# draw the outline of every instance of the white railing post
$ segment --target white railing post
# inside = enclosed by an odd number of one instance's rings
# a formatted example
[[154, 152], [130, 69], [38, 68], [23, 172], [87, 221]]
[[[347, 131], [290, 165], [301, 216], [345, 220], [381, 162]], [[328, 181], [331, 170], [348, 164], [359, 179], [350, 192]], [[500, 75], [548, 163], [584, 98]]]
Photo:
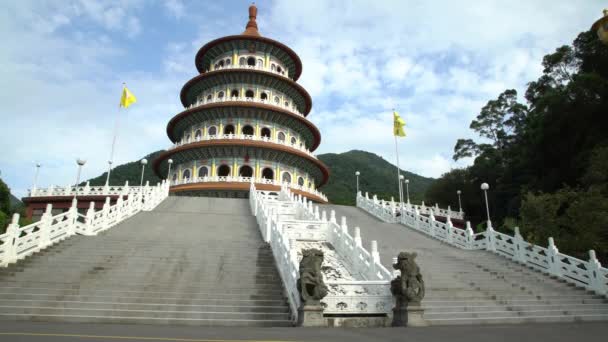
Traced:
[[419, 231], [421, 230], [420, 227], [420, 215], [421, 217], [419, 210], [416, 208], [414, 211], [414, 228]]
[[471, 226], [470, 221], [466, 221], [465, 236], [466, 234], [467, 245], [468, 249], [473, 249], [474, 239], [474, 233]]
[[432, 237], [436, 237], [435, 226], [435, 219], [434, 214], [432, 210], [430, 210], [429, 217], [429, 232]]
[[360, 247], [362, 246], [362, 242], [360, 230], [360, 227], [355, 227], [354, 230], [354, 241], [356, 246]]
[[88, 195], [90, 191], [90, 183], [91, 182], [87, 181], [85, 186], [83, 190], [83, 195]]
[[125, 184], [121, 193], [123, 195], [129, 195], [130, 189], [128, 179], [125, 183]]
[[102, 214], [101, 218], [102, 222], [102, 226], [104, 230], [108, 228], [109, 228], [109, 223], [110, 201], [110, 197], [106, 197], [102, 210]]
[[337, 224], [335, 210], [332, 209], [330, 212], [330, 222], [336, 224]]
[[[449, 215], [447, 216], [446, 217], [446, 239], [449, 244], [453, 244], [453, 236], [454, 228]], [[448, 208], [448, 212], [449, 214], [449, 210]]]
[[602, 273], [602, 268], [601, 263], [597, 260], [595, 251], [590, 249], [589, 254], [588, 271], [588, 275], [590, 280], [589, 289], [603, 295], [608, 295], [608, 289], [606, 284], [606, 280]]
[[340, 226], [343, 232], [346, 233], [348, 232], [348, 229], [346, 221], [346, 217], [344, 216], [341, 217], [341, 222]]
[[495, 237], [494, 231], [490, 220], [488, 223], [486, 231], [486, 250], [489, 251], [496, 252]]
[[94, 222], [95, 210], [95, 202], [93, 201], [92, 200], [86, 214], [85, 227], [85, 232], [89, 235], [93, 235]]
[[8, 239], [6, 243], [8, 244], [6, 251], [5, 261], [2, 266], [6, 267], [9, 264], [15, 262], [17, 259], [17, 247], [18, 239], [20, 234], [19, 225], [19, 221], [20, 215], [17, 213], [13, 214], [11, 223], [8, 225], [7, 229]]
[[76, 197], [74, 197], [72, 201], [72, 204], [69, 210], [68, 217], [69, 223], [67, 227], [68, 236], [74, 235], [76, 232], [76, 222], [78, 218], [77, 201]]
[[372, 240], [371, 243], [371, 255], [374, 262], [380, 264], [380, 257], [378, 249], [378, 245], [376, 240]]
[[51, 244], [50, 233], [50, 227], [52, 223], [52, 204], [48, 203], [46, 207], [45, 211], [41, 217], [39, 226], [40, 232], [40, 238], [38, 246], [40, 248], [45, 248]]
[[521, 236], [519, 227], [515, 227], [514, 230], [513, 245], [514, 243], [514, 255], [513, 259], [517, 262], [524, 264], [526, 263], [525, 249], [524, 240], [522, 236]]
[[559, 257], [559, 251], [555, 245], [553, 237], [548, 237], [548, 246], [547, 250], [548, 252], [547, 259], [549, 266], [549, 272], [557, 277], [562, 277], [561, 261]]

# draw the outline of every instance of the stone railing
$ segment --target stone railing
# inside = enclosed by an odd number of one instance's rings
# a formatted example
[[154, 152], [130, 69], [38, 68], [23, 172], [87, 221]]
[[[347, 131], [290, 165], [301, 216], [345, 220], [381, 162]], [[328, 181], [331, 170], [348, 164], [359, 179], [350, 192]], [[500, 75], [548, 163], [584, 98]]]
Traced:
[[[219, 66], [213, 70], [211, 71], [224, 70], [236, 69], [253, 70], [258, 70], [263, 71], [270, 72], [283, 77], [289, 78], [287, 72], [285, 71], [278, 72], [277, 70], [272, 70], [271, 67], [266, 67], [255, 65], [245, 65], [235, 64], [231, 64], [229, 65]], [[210, 72], [210, 70], [206, 70], [206, 72]]]
[[[469, 222], [466, 222], [466, 229], [455, 228], [448, 217], [446, 224], [435, 220], [433, 212], [428, 215], [423, 215], [418, 209], [406, 206], [402, 209], [400, 217], [395, 217], [395, 221], [451, 245], [468, 250], [485, 250], [495, 253], [522, 264], [604, 296], [608, 296], [608, 269], [601, 266], [593, 250], [589, 251], [589, 261], [582, 260], [560, 253], [554, 242], [553, 238], [548, 238], [548, 247], [542, 247], [525, 241], [516, 226], [514, 236], [509, 235], [495, 231], [490, 223], [486, 231], [479, 233], [474, 233]], [[387, 205], [362, 196], [360, 192], [357, 196], [357, 206], [384, 221], [387, 217]]]
[[315, 242], [320, 244], [329, 243], [333, 246], [334, 257], [338, 258], [338, 262], [327, 266], [337, 269], [339, 273], [346, 273], [357, 279], [325, 279], [330, 292], [322, 301], [325, 314], [347, 315], [358, 314], [389, 314], [394, 302], [390, 290], [391, 273], [381, 264], [376, 242], [372, 240], [370, 252], [363, 247], [359, 229], [355, 228], [353, 237], [348, 231], [345, 217], [339, 225], [332, 210], [329, 220], [325, 211], [319, 213], [319, 207], [299, 195], [293, 195], [287, 186], [283, 186], [280, 193], [257, 191], [252, 182], [250, 196], [251, 210], [257, 219], [263, 239], [270, 244], [282, 279], [285, 286], [292, 311], [295, 316], [300, 305], [299, 294], [295, 286], [299, 276], [298, 267], [298, 244]]
[[260, 99], [252, 97], [226, 97], [218, 98], [200, 100], [186, 107], [186, 109], [191, 109], [203, 105], [213, 103], [230, 102], [230, 101], [258, 103], [260, 104], [271, 105], [288, 111], [294, 114], [304, 117], [304, 114], [300, 112], [297, 108], [295, 108], [291, 105], [284, 105], [284, 103], [277, 103], [268, 99]]
[[129, 186], [128, 181], [127, 181], [124, 186], [90, 186], [88, 181], [85, 186], [75, 186], [59, 187], [51, 186], [48, 188], [43, 188], [39, 189], [35, 188], [31, 189], [29, 193], [29, 197], [40, 197], [63, 196], [102, 196], [127, 195], [138, 194], [141, 190], [142, 187], [138, 186]]
[[181, 141], [174, 144], [169, 147], [168, 150], [174, 149], [180, 146], [186, 145], [202, 141], [218, 140], [229, 139], [242, 140], [257, 141], [268, 142], [276, 144], [284, 145], [302, 152], [316, 159], [318, 158], [307, 148], [303, 145], [293, 144], [284, 140], [274, 139], [266, 137], [250, 135], [236, 134], [225, 134], [221, 135], [209, 135], [192, 139], [188, 141]]
[[[253, 179], [250, 177], [214, 176], [206, 176], [204, 177], [192, 178], [188, 178], [177, 181], [171, 181], [171, 186], [181, 185], [186, 184], [190, 184], [212, 182], [228, 182], [251, 183]], [[302, 191], [318, 197], [322, 199], [326, 202], [328, 201], [327, 197], [321, 192], [315, 189], [296, 184], [288, 184], [289, 188]], [[282, 183], [278, 180], [262, 178], [255, 178], [253, 181], [258, 184], [268, 184], [272, 185], [281, 186], [288, 183]]]
[[66, 212], [52, 216], [52, 204], [47, 204], [46, 210], [39, 221], [23, 227], [19, 226], [19, 214], [14, 214], [5, 234], [0, 235], [0, 266], [5, 267], [47, 247], [76, 234], [87, 235], [91, 236], [108, 229], [141, 211], [149, 211], [153, 209], [167, 197], [169, 188], [168, 183], [164, 182], [152, 187], [146, 185], [141, 191], [125, 200], [120, 196], [114, 205], [110, 205], [110, 198], [106, 197], [106, 202], [101, 210], [95, 211], [93, 201], [85, 215], [78, 213], [76, 197], [73, 199], [71, 208]]
[[[368, 201], [361, 201], [361, 205], [365, 205], [367, 211], [374, 211], [374, 215], [385, 222], [391, 223], [395, 223], [398, 221], [397, 214], [399, 210], [399, 203], [394, 202], [394, 200], [389, 201], [380, 199], [379, 200], [375, 194], [371, 199], [368, 193], [366, 193], [364, 198]], [[424, 202], [419, 205], [415, 205], [408, 202], [400, 204], [409, 211], [418, 210], [421, 215], [432, 215], [436, 217], [443, 217], [452, 219], [463, 220], [464, 218], [464, 211], [452, 211], [449, 205], [447, 209], [440, 209], [437, 203], [434, 207], [425, 206]], [[357, 206], [359, 206], [359, 194], [357, 197]]]

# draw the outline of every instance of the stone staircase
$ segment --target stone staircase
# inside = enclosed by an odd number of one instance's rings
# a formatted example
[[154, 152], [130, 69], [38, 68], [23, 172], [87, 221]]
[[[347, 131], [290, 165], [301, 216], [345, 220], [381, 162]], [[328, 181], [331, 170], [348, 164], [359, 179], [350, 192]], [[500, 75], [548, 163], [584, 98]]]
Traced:
[[426, 285], [426, 296], [422, 303], [425, 309], [424, 317], [431, 325], [548, 322], [600, 321], [608, 320], [608, 302], [605, 298], [575, 287], [492, 253], [481, 251], [466, 251], [448, 245], [401, 225], [384, 223], [356, 207], [325, 205], [319, 209], [330, 211], [335, 209], [337, 217], [346, 216], [350, 227], [359, 226], [364, 241], [377, 240], [382, 263], [392, 271], [392, 259], [401, 251], [414, 251], [418, 253], [417, 261], [420, 266]]
[[221, 326], [291, 326], [290, 313], [270, 249], [262, 240], [246, 200], [186, 197], [169, 197], [153, 211], [140, 213], [96, 237], [75, 236], [8, 267], [0, 269], [0, 320], [39, 320], [43, 321]]

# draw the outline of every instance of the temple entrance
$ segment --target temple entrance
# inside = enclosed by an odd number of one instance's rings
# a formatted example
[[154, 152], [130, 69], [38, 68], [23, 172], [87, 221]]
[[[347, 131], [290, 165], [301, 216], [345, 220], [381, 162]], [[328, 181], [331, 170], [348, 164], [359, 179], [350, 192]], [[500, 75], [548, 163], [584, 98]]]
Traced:
[[242, 177], [252, 177], [253, 175], [253, 170], [250, 166], [246, 165], [244, 166], [242, 166], [239, 171], [239, 176]]
[[222, 165], [218, 167], [218, 171], [217, 172], [218, 176], [223, 177], [229, 176], [230, 174], [230, 167], [227, 165]]
[[263, 179], [267, 179], [271, 180], [274, 179], [274, 171], [270, 168], [264, 168], [262, 171], [262, 177]]

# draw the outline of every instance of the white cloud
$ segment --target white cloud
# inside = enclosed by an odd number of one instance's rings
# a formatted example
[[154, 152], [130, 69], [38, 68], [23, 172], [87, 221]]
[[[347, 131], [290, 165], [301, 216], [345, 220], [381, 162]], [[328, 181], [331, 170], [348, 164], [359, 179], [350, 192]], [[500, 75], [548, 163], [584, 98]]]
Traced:
[[185, 7], [183, 3], [179, 0], [166, 0], [164, 3], [165, 8], [169, 11], [171, 15], [177, 19], [178, 19], [182, 18], [185, 14]]

